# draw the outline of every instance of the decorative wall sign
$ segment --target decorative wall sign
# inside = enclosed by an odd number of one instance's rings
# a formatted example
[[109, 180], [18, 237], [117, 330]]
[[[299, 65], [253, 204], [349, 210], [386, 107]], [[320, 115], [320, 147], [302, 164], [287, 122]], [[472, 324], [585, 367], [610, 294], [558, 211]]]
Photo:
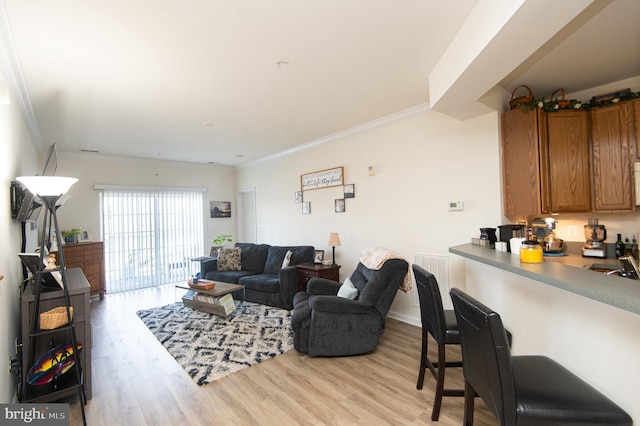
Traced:
[[301, 191], [344, 185], [344, 166], [334, 168], [301, 175]]

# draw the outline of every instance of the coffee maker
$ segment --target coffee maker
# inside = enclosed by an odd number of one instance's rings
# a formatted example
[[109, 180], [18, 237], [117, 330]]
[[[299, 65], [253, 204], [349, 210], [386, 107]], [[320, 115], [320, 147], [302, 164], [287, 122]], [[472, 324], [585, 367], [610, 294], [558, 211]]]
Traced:
[[606, 258], [606, 252], [605, 246], [606, 234], [606, 230], [604, 225], [598, 225], [598, 218], [588, 219], [588, 224], [584, 226], [584, 230], [586, 242], [582, 249], [582, 257], [589, 257]]
[[523, 238], [525, 225], [521, 224], [508, 224], [504, 225], [498, 225], [499, 233], [499, 240], [507, 243], [507, 251], [511, 253], [510, 240], [513, 238]]

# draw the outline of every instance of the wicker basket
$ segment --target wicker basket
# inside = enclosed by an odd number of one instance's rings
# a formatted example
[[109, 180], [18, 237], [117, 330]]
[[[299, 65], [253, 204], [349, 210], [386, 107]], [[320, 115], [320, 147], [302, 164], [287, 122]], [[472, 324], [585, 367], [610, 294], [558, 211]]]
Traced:
[[[550, 101], [555, 102], [557, 103], [560, 109], [565, 108], [570, 105], [572, 101], [570, 100], [566, 100], [565, 97], [565, 90], [563, 89], [558, 89], [552, 93], [550, 97]], [[562, 98], [560, 99], [555, 99], [553, 98], [560, 90]]]
[[[520, 108], [519, 104], [524, 103], [526, 104], [532, 102], [534, 99], [532, 91], [528, 86], [524, 85], [520, 85], [513, 90], [509, 104], [512, 110]], [[528, 96], [522, 96], [514, 98], [516, 91], [521, 88], [524, 88], [528, 90]]]
[[[57, 307], [45, 312], [40, 314], [40, 329], [45, 330], [49, 330], [57, 328], [62, 326], [68, 323], [67, 313], [65, 307]], [[73, 307], [69, 307], [69, 312], [71, 319], [73, 316]]]

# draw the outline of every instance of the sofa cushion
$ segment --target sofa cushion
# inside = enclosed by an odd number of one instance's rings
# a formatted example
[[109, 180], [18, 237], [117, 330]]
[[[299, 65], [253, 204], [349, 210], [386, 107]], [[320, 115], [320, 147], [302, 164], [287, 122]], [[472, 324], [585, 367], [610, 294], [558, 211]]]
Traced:
[[267, 258], [269, 246], [268, 244], [240, 243], [236, 243], [234, 247], [242, 249], [241, 264], [242, 264], [241, 269], [261, 273], [264, 271], [264, 266]]
[[261, 274], [255, 275], [241, 277], [238, 283], [245, 286], [247, 290], [252, 290], [269, 293], [278, 293], [280, 289], [280, 279], [278, 274]]
[[241, 255], [242, 249], [238, 248], [234, 248], [232, 249], [222, 249], [219, 251], [217, 269], [220, 271], [241, 271]]
[[289, 249], [285, 247], [271, 246], [268, 250], [268, 255], [266, 261], [264, 265], [264, 273], [269, 274], [278, 274], [282, 266], [285, 257]]
[[291, 258], [290, 265], [295, 265], [303, 263], [309, 263], [313, 262], [314, 256], [314, 246], [277, 246], [280, 248], [285, 250], [289, 250], [293, 253]]
[[254, 275], [256, 274], [256, 272], [248, 271], [211, 271], [206, 274], [205, 279], [214, 281], [218, 281], [228, 283], [238, 284], [240, 279], [245, 276]]

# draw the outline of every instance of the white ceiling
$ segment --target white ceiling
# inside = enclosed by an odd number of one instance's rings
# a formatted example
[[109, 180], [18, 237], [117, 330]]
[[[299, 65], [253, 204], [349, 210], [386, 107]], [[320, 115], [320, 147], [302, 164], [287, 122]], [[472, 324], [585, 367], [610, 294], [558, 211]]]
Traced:
[[[15, 48], [13, 66], [19, 91], [21, 80], [31, 102], [33, 135], [39, 133], [43, 147], [55, 142], [60, 152], [96, 151], [108, 155], [230, 165], [246, 163], [303, 146], [360, 125], [429, 102], [429, 75], [479, 0], [326, 0], [321, 2], [308, 0], [189, 0], [112, 0], [99, 2], [83, 0], [4, 0], [6, 18], [0, 22], [6, 52]], [[636, 0], [600, 0], [596, 15], [583, 14], [499, 83], [509, 92], [524, 81], [537, 93], [547, 94], [561, 86], [569, 93], [640, 75], [640, 2]]]

